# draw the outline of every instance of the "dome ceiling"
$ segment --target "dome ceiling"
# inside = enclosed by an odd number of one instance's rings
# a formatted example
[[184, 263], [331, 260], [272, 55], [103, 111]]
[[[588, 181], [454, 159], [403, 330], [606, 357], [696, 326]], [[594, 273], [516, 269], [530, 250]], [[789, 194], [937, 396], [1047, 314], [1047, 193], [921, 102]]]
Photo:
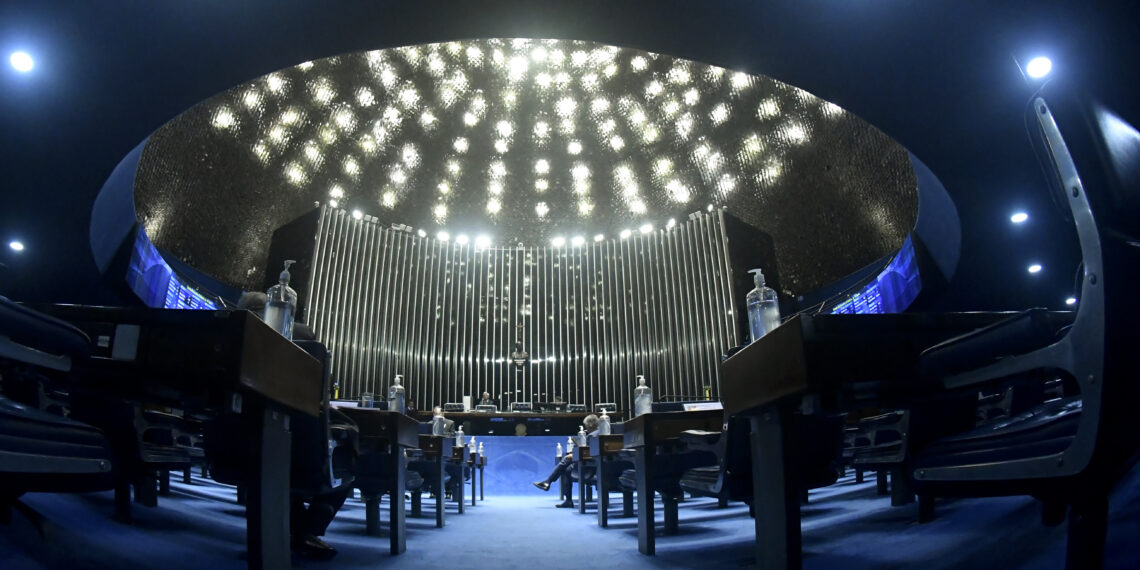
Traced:
[[230, 285], [261, 290], [271, 232], [322, 202], [407, 227], [428, 239], [446, 237], [486, 248], [563, 244], [569, 248], [586, 239], [621, 239], [624, 231], [664, 231], [693, 211], [719, 206], [773, 237], [784, 293], [795, 294], [818, 288], [898, 249], [917, 216], [915, 179], [905, 148], [842, 108], [781, 82], [669, 56], [587, 42], [556, 40], [472, 40], [353, 53], [305, 63], [265, 75], [206, 100], [158, 129], [148, 140], [135, 179], [135, 204], [140, 221], [156, 246]]

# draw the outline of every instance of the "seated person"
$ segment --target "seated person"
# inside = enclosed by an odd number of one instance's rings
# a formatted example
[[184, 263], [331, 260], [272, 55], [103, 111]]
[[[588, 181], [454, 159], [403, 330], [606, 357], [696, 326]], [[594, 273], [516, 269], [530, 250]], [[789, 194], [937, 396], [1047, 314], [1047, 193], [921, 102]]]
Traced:
[[493, 400], [488, 392], [484, 391], [482, 394], [479, 405], [495, 405], [495, 401]]
[[[574, 465], [573, 454], [572, 449], [567, 449], [566, 452], [547, 478], [541, 481], [534, 482], [533, 485], [544, 491], [548, 491], [552, 482], [556, 481]], [[588, 437], [596, 437], [599, 421], [598, 415], [590, 414], [584, 419], [583, 424], [584, 429], [588, 431]], [[556, 505], [559, 508], [572, 508], [574, 505], [571, 498], [567, 497], [565, 501]]]
[[[291, 549], [302, 558], [321, 560], [331, 559], [337, 554], [337, 550], [319, 538], [324, 535], [327, 528], [352, 491], [352, 486], [347, 486], [342, 490], [312, 497], [307, 506], [303, 497], [296, 495], [292, 496], [290, 510]], [[268, 296], [259, 292], [246, 292], [240, 297], [237, 308], [252, 311], [261, 318]], [[316, 340], [310, 328], [302, 323], [296, 323], [294, 327], [294, 340]]]

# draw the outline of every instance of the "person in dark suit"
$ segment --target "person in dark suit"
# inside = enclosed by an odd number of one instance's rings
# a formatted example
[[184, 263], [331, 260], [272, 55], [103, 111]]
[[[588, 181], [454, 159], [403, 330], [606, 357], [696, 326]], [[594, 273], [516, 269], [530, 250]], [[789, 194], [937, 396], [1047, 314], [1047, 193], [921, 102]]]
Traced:
[[[574, 466], [573, 453], [571, 449], [567, 449], [565, 453], [547, 478], [540, 481], [533, 482], [533, 485], [544, 491], [548, 491], [550, 487], [551, 483], [558, 480], [570, 469]], [[584, 419], [583, 424], [584, 429], [588, 432], [587, 437], [596, 437], [599, 423], [599, 417], [594, 414], [590, 414]], [[571, 508], [575, 505], [570, 497], [566, 497], [564, 501], [555, 506], [559, 508]]]

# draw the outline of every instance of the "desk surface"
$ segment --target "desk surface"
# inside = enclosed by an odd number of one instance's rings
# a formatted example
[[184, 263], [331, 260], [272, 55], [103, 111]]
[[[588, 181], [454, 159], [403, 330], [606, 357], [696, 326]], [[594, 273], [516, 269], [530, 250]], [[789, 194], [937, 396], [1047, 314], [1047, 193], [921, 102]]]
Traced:
[[892, 388], [903, 391], [916, 388], [919, 372], [919, 361], [922, 351], [942, 341], [992, 324], [1015, 314], [1007, 312], [973, 312], [969, 313], [912, 313], [857, 315], [797, 315], [721, 363], [720, 386], [726, 416], [746, 412], [812, 391], [835, 390], [845, 384], [860, 382], [881, 382], [888, 396]]
[[208, 311], [57, 305], [37, 305], [37, 309], [73, 324], [90, 335], [96, 347], [92, 358], [77, 364], [91, 381], [99, 382], [99, 389], [133, 399], [141, 398], [185, 409], [223, 410], [230, 407], [229, 394], [236, 393], [313, 416], [318, 416], [322, 385], [321, 363], [247, 311]]

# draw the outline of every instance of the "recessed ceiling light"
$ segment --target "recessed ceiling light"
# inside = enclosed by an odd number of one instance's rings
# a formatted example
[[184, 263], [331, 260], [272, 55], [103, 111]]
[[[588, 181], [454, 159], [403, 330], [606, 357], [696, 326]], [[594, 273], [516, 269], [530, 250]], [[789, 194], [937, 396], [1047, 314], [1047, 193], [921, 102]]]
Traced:
[[1010, 218], [1011, 222], [1019, 224], [1024, 222], [1028, 220], [1028, 214], [1024, 212], [1018, 212], [1013, 214]]
[[554, 238], [550, 241], [553, 247], [564, 247], [566, 242], [564, 237], [559, 236]]
[[34, 67], [35, 63], [32, 57], [28, 53], [21, 51], [11, 53], [10, 58], [10, 63], [17, 71], [25, 73], [31, 71]]
[[9, 243], [9, 247], [13, 250], [17, 252], [22, 252], [25, 248], [24, 244], [20, 241], [14, 240]]
[[574, 247], [582, 247], [585, 243], [585, 238], [582, 236], [576, 236], [572, 238], [571, 243]]
[[1031, 59], [1026, 66], [1026, 72], [1031, 78], [1038, 79], [1043, 78], [1051, 72], [1052, 67], [1052, 63], [1049, 58], [1041, 56]]
[[445, 231], [441, 231], [436, 234], [437, 239], [444, 242], [449, 241], [450, 237], [449, 233]]
[[469, 239], [467, 235], [465, 234], [459, 234], [456, 238], [456, 243], [460, 245], [465, 245], [469, 243]]
[[596, 234], [593, 238], [595, 242], [600, 242], [604, 240], [604, 235], [602, 234]]
[[417, 235], [422, 238], [427, 236], [426, 230], [420, 229], [417, 231]]
[[632, 231], [628, 229], [625, 229], [620, 232], [620, 237], [621, 239], [625, 239], [629, 238], [632, 234]]
[[361, 210], [357, 209], [352, 211], [352, 217], [357, 220], [361, 220], [363, 218], [363, 214]]
[[650, 224], [643, 224], [639, 229], [640, 233], [645, 234], [647, 234], [653, 231], [653, 226]]
[[1041, 272], [1043, 268], [1040, 264], [1031, 264], [1027, 269], [1029, 273], [1034, 274]]
[[491, 244], [491, 238], [486, 235], [481, 235], [476, 237], [475, 242], [476, 247], [481, 248], [488, 248]]

